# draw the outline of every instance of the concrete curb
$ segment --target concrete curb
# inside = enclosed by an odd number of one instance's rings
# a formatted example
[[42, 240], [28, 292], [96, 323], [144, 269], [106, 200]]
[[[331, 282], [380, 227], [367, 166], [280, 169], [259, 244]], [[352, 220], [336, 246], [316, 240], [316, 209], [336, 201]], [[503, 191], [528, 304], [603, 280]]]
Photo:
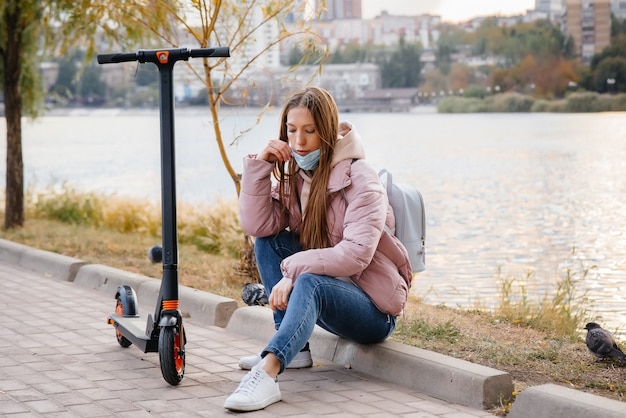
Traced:
[[[160, 279], [151, 278], [102, 265], [95, 264], [82, 266], [73, 282], [88, 288], [106, 292], [114, 298], [119, 286], [128, 285], [134, 289], [137, 295], [138, 303], [147, 305], [156, 306], [160, 288]], [[237, 308], [237, 302], [231, 299], [179, 285], [179, 298], [181, 311], [198, 322], [206, 325], [224, 327], [226, 326], [230, 318]], [[112, 301], [112, 312], [114, 305]]]
[[[436, 398], [480, 409], [488, 409], [501, 405], [511, 398], [514, 388], [510, 375], [504, 372], [429, 351], [389, 341], [373, 345], [363, 345], [350, 342], [320, 328], [316, 327], [310, 340], [313, 357], [322, 358], [363, 373], [381, 378], [416, 390]], [[246, 307], [237, 309], [226, 328], [228, 331], [267, 341], [274, 333], [272, 313], [268, 308], [258, 307]]]
[[[486, 409], [499, 405], [512, 396], [513, 388], [511, 376], [507, 373], [436, 353], [389, 341], [379, 344], [367, 346], [351, 343], [316, 327], [311, 339], [312, 356], [348, 366], [355, 370], [392, 382], [406, 386], [439, 399], [472, 407]], [[89, 265], [82, 260], [36, 249], [0, 238], [0, 260], [55, 279], [69, 281], [87, 288], [106, 292], [113, 298], [118, 287], [125, 284], [132, 286], [135, 290], [140, 304], [155, 304], [158, 296], [160, 280], [97, 264]], [[542, 385], [526, 389], [520, 393], [509, 414], [510, 418], [531, 417], [613, 418], [626, 416], [626, 404], [621, 402], [555, 385]], [[266, 341], [270, 339], [274, 332], [272, 312], [266, 307], [237, 307], [236, 301], [206, 292], [180, 286], [179, 295], [181, 310], [195, 320], [209, 326], [218, 326], [247, 337]]]
[[[151, 280], [157, 280], [144, 276], [128, 272], [103, 265], [96, 264], [82, 266], [78, 272], [74, 281], [77, 284], [87, 288], [104, 292], [113, 299], [115, 297], [118, 287], [124, 285], [129, 285], [135, 290], [139, 289], [142, 284]], [[111, 303], [112, 309], [115, 305], [114, 302]], [[156, 303], [156, 299], [151, 303]]]
[[333, 361], [348, 364], [351, 368], [375, 376], [386, 376], [386, 379], [417, 390], [439, 399], [480, 409], [488, 409], [499, 406], [510, 400], [514, 389], [511, 376], [507, 373], [437, 353], [389, 341], [370, 346], [354, 344], [340, 339]]
[[626, 416], [626, 403], [598, 396], [552, 384], [545, 384], [525, 389], [519, 394], [508, 415], [509, 418], [524, 418], [528, 417], [539, 418], [622, 418]]
[[66, 281], [73, 281], [79, 269], [87, 263], [85, 261], [75, 258], [44, 251], [2, 239], [0, 239], [0, 260], [19, 266], [23, 268], [43, 274], [44, 276]]

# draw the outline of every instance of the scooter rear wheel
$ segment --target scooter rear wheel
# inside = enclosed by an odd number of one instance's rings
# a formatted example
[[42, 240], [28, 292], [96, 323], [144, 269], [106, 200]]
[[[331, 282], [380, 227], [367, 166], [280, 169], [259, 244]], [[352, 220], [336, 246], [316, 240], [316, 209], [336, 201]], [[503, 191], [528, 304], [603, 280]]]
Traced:
[[[126, 348], [133, 344], [132, 343], [132, 342], [123, 336], [121, 332], [116, 328], [116, 337], [118, 342], [122, 347]], [[120, 316], [124, 316], [124, 312], [121, 298], [119, 296], [117, 299], [115, 312]]]
[[182, 330], [182, 326], [161, 327], [159, 338], [159, 350], [160, 364], [163, 377], [166, 381], [172, 385], [178, 385], [181, 381], [184, 375], [185, 363], [184, 336]]

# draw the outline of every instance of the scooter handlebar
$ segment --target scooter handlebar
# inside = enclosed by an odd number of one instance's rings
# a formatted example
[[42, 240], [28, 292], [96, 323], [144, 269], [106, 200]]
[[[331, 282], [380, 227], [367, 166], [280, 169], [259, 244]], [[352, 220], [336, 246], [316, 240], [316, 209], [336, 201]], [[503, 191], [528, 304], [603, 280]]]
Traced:
[[116, 63], [134, 61], [138, 60], [137, 53], [114, 53], [110, 54], [98, 54], [97, 59], [99, 64]]
[[189, 56], [193, 58], [198, 57], [230, 57], [230, 51], [229, 47], [215, 47], [213, 48], [191, 49], [189, 52]]
[[229, 47], [214, 47], [212, 48], [189, 49], [185, 48], [166, 49], [152, 50], [140, 50], [139, 52], [125, 53], [99, 54], [97, 58], [99, 64], [116, 63], [135, 61], [145, 62], [149, 61], [154, 62], [158, 61], [156, 54], [162, 51], [173, 53], [174, 61], [181, 59], [185, 60], [190, 57], [192, 58], [199, 57], [230, 57], [230, 51]]

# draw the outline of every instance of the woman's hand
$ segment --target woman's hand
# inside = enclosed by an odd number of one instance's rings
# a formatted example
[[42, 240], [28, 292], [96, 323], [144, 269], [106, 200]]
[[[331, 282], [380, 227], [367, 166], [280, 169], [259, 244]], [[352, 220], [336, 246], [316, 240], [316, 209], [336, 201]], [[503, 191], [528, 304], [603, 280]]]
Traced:
[[284, 276], [273, 288], [268, 300], [270, 308], [275, 312], [278, 310], [284, 310], [287, 308], [289, 297], [293, 287], [293, 280]]
[[287, 161], [292, 157], [292, 153], [288, 143], [287, 142], [275, 139], [272, 139], [264, 149], [257, 155], [257, 159], [262, 159], [269, 162], [277, 162], [275, 161], [283, 162]]

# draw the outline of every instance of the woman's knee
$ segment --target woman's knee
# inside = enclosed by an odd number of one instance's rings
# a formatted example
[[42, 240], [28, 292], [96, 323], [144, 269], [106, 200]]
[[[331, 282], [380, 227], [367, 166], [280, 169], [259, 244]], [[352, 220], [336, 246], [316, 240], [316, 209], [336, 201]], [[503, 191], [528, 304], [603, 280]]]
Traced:
[[294, 292], [296, 287], [298, 287], [300, 291], [307, 293], [313, 293], [319, 291], [322, 287], [326, 277], [310, 273], [304, 273], [299, 276], [295, 282], [294, 287]]

